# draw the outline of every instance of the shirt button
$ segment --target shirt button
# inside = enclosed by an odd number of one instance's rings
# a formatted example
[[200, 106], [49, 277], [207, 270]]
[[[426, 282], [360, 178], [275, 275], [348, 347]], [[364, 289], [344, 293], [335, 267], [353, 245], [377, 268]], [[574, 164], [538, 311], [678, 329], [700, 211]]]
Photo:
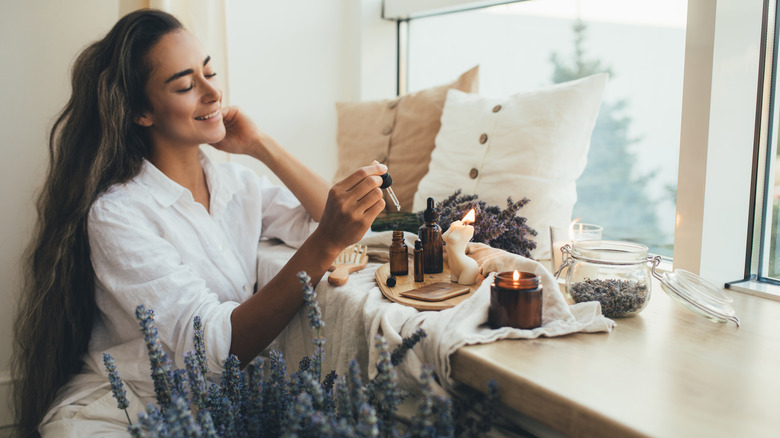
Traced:
[[500, 111], [502, 108], [503, 107], [499, 104], [500, 105], [496, 105], [492, 108], [492, 112], [496, 113]]
[[480, 136], [479, 140], [480, 144], [484, 144], [486, 143], [488, 139], [488, 135], [485, 133], [484, 133]]
[[242, 285], [242, 289], [245, 293], [246, 292], [248, 288], [247, 289], [247, 285]]
[[220, 243], [218, 246], [218, 248], [220, 252], [224, 251], [224, 245]]
[[393, 131], [393, 127], [386, 127], [382, 132], [383, 135], [390, 135]]
[[469, 173], [470, 178], [472, 179], [476, 179], [479, 173], [479, 172], [476, 168], [472, 168]]

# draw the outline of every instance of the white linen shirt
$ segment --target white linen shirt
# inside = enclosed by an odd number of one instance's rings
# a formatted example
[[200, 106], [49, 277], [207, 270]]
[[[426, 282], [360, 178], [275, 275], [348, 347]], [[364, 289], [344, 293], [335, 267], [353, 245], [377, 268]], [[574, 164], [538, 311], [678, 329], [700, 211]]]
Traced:
[[270, 184], [266, 177], [259, 177], [250, 170], [234, 163], [214, 164], [201, 151], [201, 161], [210, 192], [210, 212], [192, 198], [191, 192], [170, 179], [145, 159], [140, 173], [129, 182], [112, 186], [94, 202], [88, 217], [88, 230], [91, 259], [95, 274], [95, 298], [98, 308], [83, 372], [62, 388], [53, 408], [66, 405], [107, 385], [107, 373], [104, 368], [102, 354], [107, 351], [115, 358], [121, 379], [140, 396], [153, 396], [148, 355], [135, 313], [138, 304], [153, 309], [161, 343], [178, 368], [184, 368], [183, 355], [193, 349], [193, 318], [201, 316], [209, 368], [214, 372], [221, 372], [231, 344], [231, 314], [234, 308], [253, 294], [256, 282], [258, 241], [263, 237], [277, 238], [297, 248], [317, 225], [288, 189]]

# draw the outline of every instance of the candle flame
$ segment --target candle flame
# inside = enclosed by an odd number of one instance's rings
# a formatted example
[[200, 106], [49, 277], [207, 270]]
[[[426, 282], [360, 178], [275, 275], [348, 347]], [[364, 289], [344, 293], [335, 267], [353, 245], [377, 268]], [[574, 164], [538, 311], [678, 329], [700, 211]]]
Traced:
[[475, 211], [476, 210], [472, 209], [462, 218], [462, 223], [466, 224], [475, 222], [476, 214], [475, 216]]
[[513, 273], [513, 279], [514, 281], [518, 281], [520, 277], [519, 273], [516, 269]]

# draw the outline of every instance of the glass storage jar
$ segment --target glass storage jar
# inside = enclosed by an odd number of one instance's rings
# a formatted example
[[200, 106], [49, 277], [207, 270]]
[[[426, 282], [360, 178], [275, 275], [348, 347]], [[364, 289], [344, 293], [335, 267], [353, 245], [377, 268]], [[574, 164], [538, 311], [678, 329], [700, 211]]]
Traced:
[[624, 317], [637, 314], [646, 307], [650, 300], [652, 283], [651, 276], [658, 280], [663, 291], [675, 300], [699, 315], [718, 323], [732, 322], [739, 326], [740, 322], [731, 304], [731, 299], [718, 288], [697, 275], [681, 269], [659, 273], [656, 269], [662, 261], [660, 256], [648, 256], [648, 247], [637, 243], [601, 240], [603, 241], [575, 241], [572, 246], [567, 244], [561, 248], [563, 260], [556, 272], [556, 279], [566, 269], [566, 292], [574, 302], [600, 301], [603, 315], [610, 317]]
[[634, 316], [646, 307], [650, 299], [652, 283], [649, 265], [660, 261], [648, 257], [648, 247], [637, 243], [600, 240], [602, 241], [576, 241], [570, 248], [567, 244], [563, 249], [563, 261], [558, 271], [558, 275], [567, 266], [566, 283], [566, 291], [574, 302], [597, 301], [601, 303], [602, 313], [608, 318]]

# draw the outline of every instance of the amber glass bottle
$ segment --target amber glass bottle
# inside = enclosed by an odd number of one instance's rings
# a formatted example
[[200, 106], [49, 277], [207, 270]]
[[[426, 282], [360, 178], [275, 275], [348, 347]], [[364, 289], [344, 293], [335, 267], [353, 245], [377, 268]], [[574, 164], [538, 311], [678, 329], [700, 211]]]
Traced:
[[424, 265], [425, 273], [439, 273], [443, 272], [443, 252], [442, 229], [436, 221], [439, 216], [434, 207], [434, 199], [429, 197], [427, 200], [427, 208], [424, 213], [424, 224], [418, 228], [418, 236], [422, 243], [424, 258]]
[[394, 276], [399, 276], [408, 275], [408, 249], [406, 244], [405, 244], [403, 231], [393, 230], [392, 242], [389, 248], [390, 264], [390, 273]]
[[414, 265], [414, 282], [424, 282], [424, 256], [421, 242], [419, 239], [415, 241], [414, 252], [413, 267]]

